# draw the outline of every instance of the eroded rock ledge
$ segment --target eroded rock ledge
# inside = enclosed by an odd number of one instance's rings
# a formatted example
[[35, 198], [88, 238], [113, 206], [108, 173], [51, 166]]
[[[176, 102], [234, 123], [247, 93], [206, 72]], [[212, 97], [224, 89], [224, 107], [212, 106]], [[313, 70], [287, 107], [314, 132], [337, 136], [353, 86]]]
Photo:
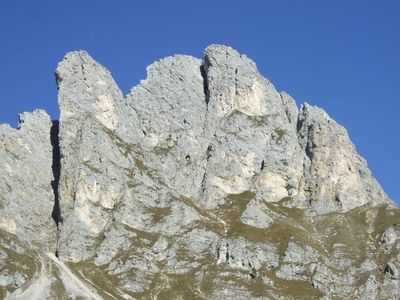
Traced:
[[[84, 51], [68, 53], [56, 69], [60, 122], [52, 122], [43, 110], [22, 115], [19, 131], [1, 124], [0, 223], [4, 270], [0, 276], [0, 283], [4, 288], [3, 296], [34, 277], [42, 278], [42, 297], [54, 298], [66, 294], [91, 298], [168, 297], [219, 299], [267, 297], [277, 299], [334, 297], [345, 298], [395, 298], [400, 292], [400, 249], [398, 224], [399, 210], [387, 197], [371, 174], [364, 159], [358, 155], [345, 130], [321, 109], [304, 103], [299, 110], [294, 100], [284, 92], [278, 92], [270, 82], [260, 75], [253, 61], [229, 47], [211, 44], [205, 51], [203, 60], [181, 54], [165, 58], [147, 67], [147, 77], [124, 97], [110, 74]], [[26, 254], [37, 257], [35, 265], [23, 264]], [[21, 267], [7, 268], [7, 262], [18, 258]], [[27, 283], [8, 297], [22, 294], [30, 287]], [[68, 286], [66, 278], [76, 283], [75, 287]], [[45, 252], [57, 253], [58, 259]]]

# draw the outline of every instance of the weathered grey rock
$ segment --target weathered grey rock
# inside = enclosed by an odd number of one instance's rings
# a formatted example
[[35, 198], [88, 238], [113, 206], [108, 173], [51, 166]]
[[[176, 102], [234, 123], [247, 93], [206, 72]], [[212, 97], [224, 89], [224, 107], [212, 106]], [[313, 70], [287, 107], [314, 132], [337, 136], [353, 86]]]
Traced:
[[400, 261], [398, 257], [396, 258], [391, 258], [389, 262], [387, 264], [384, 270], [385, 276], [380, 292], [379, 296], [383, 298], [390, 299], [398, 299], [398, 298], [400, 294]]
[[[23, 115], [20, 131], [4, 125], [0, 126], [0, 164], [2, 168], [0, 187], [0, 272], [1, 298], [24, 299], [34, 296], [41, 299], [74, 298], [109, 299], [397, 299], [400, 292], [400, 244], [398, 222], [400, 210], [390, 202], [355, 149], [345, 129], [332, 120], [322, 109], [305, 104], [299, 110], [294, 100], [285, 92], [279, 92], [258, 71], [253, 61], [228, 46], [211, 45], [205, 51], [203, 60], [183, 55], [170, 56], [147, 67], [147, 77], [124, 97], [108, 71], [83, 51], [68, 53], [56, 70], [60, 111], [59, 138], [56, 124], [42, 111]], [[52, 254], [57, 241], [57, 258]]]
[[[94, 254], [93, 248], [97, 242], [97, 238], [106, 228], [112, 220], [116, 220], [133, 228], [141, 230], [149, 229], [152, 221], [152, 208], [165, 208], [172, 199], [169, 195], [192, 197], [197, 195], [204, 171], [198, 155], [204, 155], [200, 148], [205, 146], [201, 143], [199, 136], [203, 130], [205, 103], [203, 99], [203, 84], [200, 72], [200, 61], [191, 57], [179, 56], [168, 58], [154, 64], [148, 68], [148, 79], [131, 91], [125, 101], [108, 72], [94, 61], [84, 51], [68, 54], [57, 70], [59, 86], [59, 99], [61, 111], [60, 122], [60, 142], [62, 171], [59, 190], [63, 221], [59, 245], [59, 255], [76, 262]], [[193, 109], [199, 112], [199, 116], [191, 114]], [[175, 231], [180, 227], [168, 224]], [[76, 67], [77, 73], [70, 72]], [[161, 185], [158, 192], [154, 188]], [[190, 218], [191, 223], [196, 218]]]
[[348, 211], [356, 207], [366, 204], [375, 205], [388, 202], [387, 197], [371, 174], [364, 159], [359, 156], [349, 138], [346, 130], [329, 117], [326, 112], [319, 108], [304, 104], [301, 108], [298, 121], [299, 133], [299, 139], [305, 152], [307, 155], [305, 176], [307, 195], [312, 210], [317, 214], [327, 213], [333, 211]]
[[69, 53], [59, 65], [56, 72], [59, 92], [58, 100], [60, 107], [60, 136], [61, 170], [59, 185], [58, 189], [61, 212], [60, 235], [58, 242], [58, 255], [64, 259], [79, 261], [94, 255], [94, 246], [98, 237], [102, 234], [105, 228], [112, 220], [111, 211], [124, 195], [124, 189], [127, 183], [122, 179], [129, 170], [130, 163], [129, 159], [123, 155], [126, 150], [116, 146], [115, 133], [120, 124], [119, 113], [122, 102], [122, 95], [111, 77], [110, 73], [98, 64], [84, 51]]
[[367, 280], [365, 284], [359, 288], [358, 294], [360, 299], [366, 299], [370, 300], [377, 299], [377, 297], [379, 293], [379, 286], [378, 281], [377, 281], [375, 276], [374, 275], [370, 275]]
[[204, 139], [204, 126], [206, 115], [206, 103], [204, 97], [203, 79], [201, 75], [201, 60], [189, 56], [178, 55], [166, 58], [154, 63], [147, 68], [147, 78], [131, 90], [126, 99], [126, 105], [129, 110], [137, 114], [140, 121], [140, 127], [144, 135], [140, 142], [143, 148], [145, 159], [150, 169], [157, 174], [160, 178], [170, 189], [174, 195], [197, 199], [205, 170], [206, 143]]
[[273, 224], [276, 214], [272, 213], [268, 208], [268, 207], [256, 200], [253, 200], [249, 202], [239, 220], [244, 224], [258, 228], [264, 229], [269, 227]]
[[286, 96], [282, 97], [275, 89], [271, 83], [260, 75], [254, 63], [248, 58], [229, 47], [218, 45], [213, 45], [206, 48], [204, 66], [207, 82], [207, 88], [206, 99], [208, 103], [207, 132], [210, 142], [205, 181], [203, 202], [206, 207], [213, 208], [222, 202], [226, 194], [239, 194], [252, 189], [265, 201], [275, 202], [289, 196], [287, 181], [291, 180], [296, 188], [301, 177], [303, 160], [296, 136], [295, 127], [292, 123], [297, 114], [294, 102]]
[[295, 280], [306, 281], [315, 270], [317, 268], [319, 255], [313, 248], [307, 245], [303, 246], [295, 242], [290, 241], [287, 248], [283, 258], [283, 263], [280, 268], [276, 273], [276, 276], [288, 280]]
[[387, 228], [386, 228], [382, 235], [380, 239], [380, 243], [382, 250], [383, 248], [384, 253], [389, 253], [394, 250], [395, 251], [400, 251], [400, 229], [399, 225], [396, 224]]
[[22, 240], [34, 242], [48, 250], [54, 251], [56, 236], [56, 226], [51, 216], [54, 205], [54, 195], [52, 187], [53, 176], [52, 167], [53, 155], [51, 141], [51, 135], [52, 123], [47, 113], [42, 110], [37, 110], [32, 113], [24, 113], [20, 115], [18, 129], [14, 129], [7, 125], [0, 125], [0, 229], [17, 236]]
[[224, 240], [220, 241], [217, 247], [217, 264], [225, 264], [234, 269], [239, 269], [247, 271], [250, 278], [254, 278], [257, 277], [257, 272], [263, 265], [267, 269], [275, 268], [278, 264], [279, 258], [276, 247], [272, 246], [267, 243], [263, 244], [255, 244], [243, 239], [237, 239], [233, 240]]
[[5, 272], [1, 274], [0, 275], [0, 286], [4, 287], [9, 286], [14, 286], [18, 287], [22, 286], [22, 284], [26, 282], [27, 278], [25, 278], [19, 273], [9, 274]]

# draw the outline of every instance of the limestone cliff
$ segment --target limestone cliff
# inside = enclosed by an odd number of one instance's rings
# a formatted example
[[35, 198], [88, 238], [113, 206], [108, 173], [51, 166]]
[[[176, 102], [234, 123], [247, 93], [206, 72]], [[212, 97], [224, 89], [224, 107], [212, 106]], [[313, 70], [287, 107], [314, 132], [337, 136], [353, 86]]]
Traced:
[[286, 92], [279, 92], [258, 71], [254, 62], [230, 47], [212, 44], [205, 50], [203, 60], [183, 55], [169, 56], [147, 67], [147, 78], [123, 97], [110, 73], [84, 51], [68, 53], [56, 69], [60, 122], [51, 122], [44, 110], [21, 115], [20, 129], [13, 129], [6, 125], [0, 125], [0, 256], [2, 296], [8, 299], [58, 299], [82, 297], [92, 299], [327, 299], [345, 298], [366, 299], [400, 299], [400, 210], [385, 194], [352, 144], [346, 131], [321, 109], [305, 103], [299, 108]]

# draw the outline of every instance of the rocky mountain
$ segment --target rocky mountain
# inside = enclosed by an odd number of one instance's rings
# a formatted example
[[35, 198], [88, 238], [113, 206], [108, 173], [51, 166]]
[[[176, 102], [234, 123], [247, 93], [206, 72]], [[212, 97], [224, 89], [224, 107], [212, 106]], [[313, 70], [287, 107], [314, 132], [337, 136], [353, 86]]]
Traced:
[[206, 49], [202, 60], [184, 55], [169, 56], [147, 67], [147, 77], [124, 97], [110, 73], [84, 51], [70, 52], [59, 64], [56, 71], [60, 120], [54, 121], [42, 110], [21, 114], [19, 128], [0, 125], [0, 297], [7, 299], [400, 299], [400, 209], [387, 197], [350, 140], [346, 130], [321, 109], [305, 103], [299, 107], [287, 93], [277, 91], [272, 84], [259, 73], [254, 62], [230, 47], [213, 44]]

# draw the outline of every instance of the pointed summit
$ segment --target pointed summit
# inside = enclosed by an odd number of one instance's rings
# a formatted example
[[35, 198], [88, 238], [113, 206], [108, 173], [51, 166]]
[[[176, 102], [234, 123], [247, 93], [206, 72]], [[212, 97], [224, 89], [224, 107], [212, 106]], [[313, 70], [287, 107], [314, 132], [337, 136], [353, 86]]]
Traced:
[[147, 76], [124, 97], [109, 72], [84, 51], [69, 52], [56, 70], [60, 111], [59, 130], [44, 111], [21, 114], [19, 130], [0, 125], [0, 270], [0, 298], [29, 298], [33, 292], [43, 298], [86, 298], [259, 299], [354, 299], [396, 299], [400, 292], [400, 232], [398, 224], [400, 210], [387, 197], [352, 144], [346, 130], [321, 109], [305, 103], [298, 109], [293, 97], [278, 90], [260, 74], [254, 62], [230, 47], [212, 44], [205, 50], [203, 60], [185, 55], [170, 56], [153, 63], [147, 69]]

